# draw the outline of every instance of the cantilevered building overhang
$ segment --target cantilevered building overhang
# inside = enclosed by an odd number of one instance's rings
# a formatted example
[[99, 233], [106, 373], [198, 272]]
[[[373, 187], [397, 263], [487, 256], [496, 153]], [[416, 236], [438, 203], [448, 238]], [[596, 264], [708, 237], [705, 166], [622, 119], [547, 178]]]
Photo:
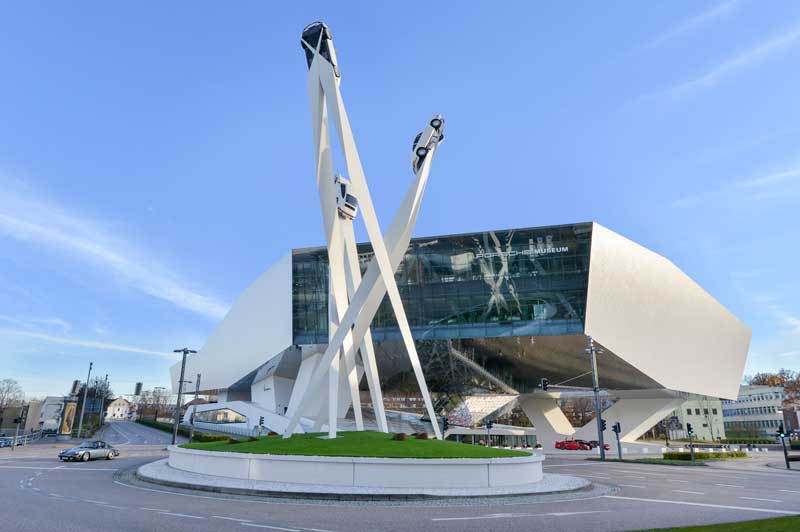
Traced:
[[[678, 404], [686, 392], [735, 399], [749, 346], [751, 330], [669, 260], [594, 222], [568, 225], [419, 238], [413, 239], [395, 275], [431, 393], [441, 397], [474, 394], [478, 390], [502, 395], [518, 394], [520, 405], [536, 426], [539, 439], [544, 441], [575, 432], [555, 405], [562, 390], [588, 389], [592, 384], [585, 349], [588, 335], [604, 350], [598, 357], [600, 384], [616, 401], [613, 421], [622, 420], [625, 440], [635, 439]], [[243, 293], [200, 352], [186, 362], [189, 378], [201, 372], [203, 390], [221, 390], [220, 401], [242, 401], [290, 412], [294, 385], [308, 376], [302, 374], [275, 376], [263, 367], [278, 356], [283, 368], [299, 367], [298, 361], [323, 351], [328, 338], [328, 276], [326, 248], [297, 249], [280, 260]], [[382, 387], [388, 395], [394, 387], [408, 389], [410, 371], [391, 309], [385, 300], [371, 325]], [[359, 245], [359, 259], [364, 269], [372, 256], [368, 245]], [[558, 390], [547, 395], [536, 390], [543, 376]], [[580, 436], [591, 437], [592, 426], [577, 429]], [[171, 368], [174, 388], [180, 368]], [[344, 398], [339, 410], [345, 415], [348, 405]], [[303, 414], [313, 418], [316, 405]]]

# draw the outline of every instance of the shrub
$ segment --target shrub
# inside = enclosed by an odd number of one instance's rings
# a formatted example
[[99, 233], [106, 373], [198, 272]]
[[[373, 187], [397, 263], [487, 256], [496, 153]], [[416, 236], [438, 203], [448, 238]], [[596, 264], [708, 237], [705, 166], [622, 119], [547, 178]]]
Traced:
[[[719, 452], [709, 452], [695, 451], [695, 459], [700, 460], [707, 460], [733, 458], [744, 458], [748, 456], [746, 452], [742, 451], [731, 451], [723, 453]], [[665, 452], [663, 455], [663, 459], [668, 460], [691, 460], [691, 452]]]
[[793, 450], [800, 450], [800, 441], [794, 441], [790, 442], [790, 448]]
[[228, 437], [228, 443], [231, 444], [237, 444], [242, 442], [243, 441], [233, 437]]
[[194, 441], [201, 442], [208, 442], [225, 441], [229, 438], [227, 435], [219, 434], [207, 434], [195, 432], [194, 437]]
[[393, 435], [392, 440], [399, 441], [403, 441], [407, 439], [407, 434], [403, 433], [398, 433]]
[[775, 443], [774, 440], [767, 438], [729, 438], [720, 440], [720, 443], [727, 444], [770, 444]]
[[429, 436], [427, 433], [423, 432], [419, 433], [418, 433], [415, 435], [416, 439], [426, 440], [430, 437]]

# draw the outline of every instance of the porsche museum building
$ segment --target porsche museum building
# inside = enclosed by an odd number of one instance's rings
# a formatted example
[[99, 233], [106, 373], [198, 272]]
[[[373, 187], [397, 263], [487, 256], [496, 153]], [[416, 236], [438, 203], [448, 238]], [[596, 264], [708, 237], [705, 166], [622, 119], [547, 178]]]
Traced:
[[[594, 222], [577, 224], [413, 238], [395, 275], [437, 414], [448, 419], [450, 426], [476, 426], [519, 407], [533, 424], [538, 441], [546, 445], [565, 437], [597, 439], [595, 423], [573, 428], [559, 407], [560, 399], [591, 395], [591, 371], [586, 349], [589, 336], [599, 350], [597, 358], [599, 382], [608, 406], [603, 418], [622, 425], [621, 441], [634, 441], [692, 394], [736, 398], [750, 341], [751, 330], [669, 260]], [[232, 432], [250, 431], [263, 418], [268, 429], [282, 433], [298, 400], [294, 384], [302, 380], [301, 361], [324, 351], [328, 340], [328, 267], [326, 247], [292, 250], [246, 289], [197, 355], [187, 359], [186, 378], [202, 374], [202, 393], [216, 394], [218, 402], [197, 407], [194, 420], [199, 426]], [[371, 333], [391, 431], [424, 431], [427, 422], [414, 402], [420, 394], [390, 305], [386, 297], [372, 322]], [[352, 413], [349, 394], [342, 388], [338, 408], [344, 430]], [[298, 430], [310, 430], [321, 405], [308, 405]], [[359, 261], [364, 271], [373, 256], [368, 244], [359, 246]], [[171, 367], [173, 386], [176, 391], [181, 364]], [[363, 411], [369, 420], [369, 394], [362, 393]], [[548, 391], [540, 389], [541, 378], [549, 379]]]

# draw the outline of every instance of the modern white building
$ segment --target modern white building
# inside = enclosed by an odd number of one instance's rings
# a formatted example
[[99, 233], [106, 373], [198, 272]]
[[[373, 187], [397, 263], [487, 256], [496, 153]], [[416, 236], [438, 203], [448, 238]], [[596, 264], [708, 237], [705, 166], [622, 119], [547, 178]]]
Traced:
[[725, 428], [728, 433], [756, 437], [774, 437], [780, 424], [784, 421], [783, 404], [785, 397], [784, 388], [759, 385], [742, 385], [735, 399], [723, 401], [723, 407]]
[[[599, 348], [598, 373], [604, 396], [616, 401], [603, 415], [610, 424], [620, 421], [623, 441], [633, 441], [694, 394], [736, 399], [750, 339], [750, 330], [672, 262], [595, 222], [569, 225], [417, 238], [411, 241], [395, 274], [434, 403], [451, 407], [475, 402], [478, 393], [498, 395], [494, 401], [481, 397], [480, 405], [504, 405], [512, 395], [535, 425], [538, 440], [544, 444], [566, 436], [596, 440], [595, 423], [573, 428], [557, 405], [562, 396], [588, 393], [592, 384], [585, 349], [589, 336]], [[313, 367], [302, 363], [324, 352], [328, 340], [327, 255], [325, 248], [296, 249], [282, 258], [246, 289], [197, 355], [188, 357], [186, 375], [202, 374], [203, 394], [216, 393], [219, 403], [198, 406], [198, 412], [226, 409], [239, 415], [209, 416], [217, 426], [231, 422], [239, 428], [252, 429], [263, 415], [267, 428], [281, 434], [288, 424], [287, 417], [297, 400], [296, 387]], [[390, 309], [384, 301], [372, 323], [372, 336], [381, 384], [388, 397], [396, 390], [414, 389], [415, 383]], [[298, 431], [312, 430], [323, 404], [308, 404]], [[340, 390], [339, 417], [346, 418], [351, 405], [346, 389]], [[372, 257], [369, 245], [358, 245], [361, 267]], [[703, 419], [706, 406], [696, 406], [688, 416]], [[177, 390], [179, 363], [172, 367], [173, 390]], [[541, 378], [550, 379], [547, 393], [538, 389]], [[363, 388], [363, 363], [359, 360], [359, 381]], [[448, 415], [447, 407], [442, 405], [436, 415]]]

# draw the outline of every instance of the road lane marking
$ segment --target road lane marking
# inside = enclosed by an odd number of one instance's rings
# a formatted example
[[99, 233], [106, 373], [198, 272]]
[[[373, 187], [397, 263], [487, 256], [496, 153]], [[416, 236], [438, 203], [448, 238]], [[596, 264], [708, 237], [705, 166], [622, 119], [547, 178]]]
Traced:
[[690, 482], [688, 480], [672, 479], [666, 479], [664, 480], [670, 481], [684, 483], [686, 483]]
[[333, 532], [328, 530], [323, 529], [311, 528], [302, 528], [301, 526], [301, 530], [305, 530], [313, 532]]
[[644, 489], [645, 487], [646, 486], [637, 485], [621, 484], [617, 484], [622, 487], [640, 488]]
[[580, 476], [594, 478], [609, 479], [612, 477], [608, 476], [602, 475], [589, 474], [585, 474], [581, 473]]
[[792, 493], [800, 493], [800, 491], [794, 490], [781, 489], [777, 491]]
[[91, 500], [89, 499], [84, 499], [84, 501], [97, 504], [104, 504], [102, 505], [108, 504], [110, 504], [104, 501]]
[[693, 491], [680, 490], [671, 490], [672, 492], [689, 494], [704, 495], [706, 493]]
[[237, 522], [248, 523], [252, 522], [252, 520], [230, 517], [213, 515], [210, 517], [225, 520], [233, 521]]
[[602, 495], [603, 498], [622, 500], [641, 501], [639, 502], [668, 504], [692, 506], [737, 510], [770, 513], [785, 515], [797, 515], [798, 511], [786, 511], [773, 509], [714, 504], [671, 500], [644, 498], [629, 497], [612, 495]]
[[167, 512], [170, 510], [162, 509], [148, 508], [144, 507], [140, 507], [141, 510], [151, 511], [162, 512]]
[[500, 513], [481, 515], [480, 516], [432, 518], [431, 521], [457, 521], [476, 520], [499, 519], [548, 516], [561, 517], [579, 515], [602, 513], [607, 513], [611, 511], [607, 510], [599, 510], [597, 511], [582, 511], [568, 512], [532, 513]]
[[0, 469], [21, 469], [44, 470], [49, 470], [47, 471], [56, 470], [81, 471], [118, 471], [118, 468], [90, 468], [78, 466], [65, 467], [65, 466], [52, 467], [36, 466], [12, 466], [0, 465]]
[[239, 523], [243, 526], [246, 526], [264, 528], [289, 532], [299, 532], [299, 530], [295, 529], [288, 528], [278, 527], [267, 525], [252, 523]]
[[716, 486], [723, 487], [737, 488], [741, 489], [745, 488], [743, 486], [726, 484], [721, 484], [717, 483], [719, 484], [715, 484]]
[[758, 501], [783, 503], [783, 501], [781, 500], [771, 499], [765, 498], [745, 497], [740, 496], [739, 499], [750, 500]]
[[643, 476], [629, 475], [625, 475], [626, 478], [640, 479], [647, 480], [647, 477]]
[[189, 518], [198, 519], [205, 519], [205, 517], [188, 514], [179, 513], [173, 512], [158, 512], [162, 515], [168, 515], [172, 516]]

